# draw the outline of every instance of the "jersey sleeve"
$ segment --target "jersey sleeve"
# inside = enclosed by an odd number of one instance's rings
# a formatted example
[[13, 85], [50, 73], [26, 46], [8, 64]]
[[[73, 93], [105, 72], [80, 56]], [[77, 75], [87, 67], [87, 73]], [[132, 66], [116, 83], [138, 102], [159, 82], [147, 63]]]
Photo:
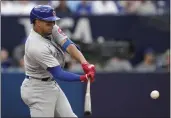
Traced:
[[56, 25], [54, 25], [52, 32], [52, 36], [54, 40], [54, 41], [60, 45], [61, 45], [62, 40], [66, 39], [67, 38], [68, 38], [66, 34], [62, 31], [60, 27]]
[[29, 53], [31, 53], [31, 55], [37, 62], [38, 63], [45, 69], [47, 69], [49, 67], [54, 67], [60, 65], [58, 61], [51, 53], [50, 49], [47, 48], [47, 47], [43, 47], [40, 49], [34, 49], [36, 50], [32, 49], [33, 50]]

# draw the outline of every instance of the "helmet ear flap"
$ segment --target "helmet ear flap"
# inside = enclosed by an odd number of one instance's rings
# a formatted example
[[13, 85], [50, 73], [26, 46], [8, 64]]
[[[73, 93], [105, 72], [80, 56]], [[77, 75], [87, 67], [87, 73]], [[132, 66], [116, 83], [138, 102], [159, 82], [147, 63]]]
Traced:
[[31, 10], [30, 17], [30, 23], [33, 24], [35, 23], [35, 18], [36, 18], [34, 14], [33, 14]]

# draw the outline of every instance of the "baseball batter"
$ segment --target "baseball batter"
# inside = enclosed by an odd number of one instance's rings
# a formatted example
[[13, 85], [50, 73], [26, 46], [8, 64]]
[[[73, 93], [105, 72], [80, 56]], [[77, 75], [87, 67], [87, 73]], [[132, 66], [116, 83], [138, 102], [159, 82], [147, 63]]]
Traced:
[[[94, 81], [95, 69], [94, 65], [88, 63], [82, 54], [76, 46], [62, 31], [56, 24], [55, 21], [61, 18], [57, 17], [52, 7], [48, 5], [38, 5], [31, 10], [30, 17], [31, 24], [33, 24], [33, 27], [27, 39], [25, 46], [25, 53], [24, 57], [25, 69], [26, 76], [21, 86], [21, 97], [26, 105], [28, 105], [30, 112], [31, 117], [77, 117], [75, 113], [73, 112], [68, 100], [63, 92], [55, 80], [58, 79], [64, 81], [71, 81], [69, 82], [75, 81], [86, 82], [90, 78], [92, 83]], [[85, 73], [84, 75], [80, 75], [68, 72], [63, 70], [63, 68], [65, 61], [64, 52], [68, 53], [75, 59], [80, 62]]]

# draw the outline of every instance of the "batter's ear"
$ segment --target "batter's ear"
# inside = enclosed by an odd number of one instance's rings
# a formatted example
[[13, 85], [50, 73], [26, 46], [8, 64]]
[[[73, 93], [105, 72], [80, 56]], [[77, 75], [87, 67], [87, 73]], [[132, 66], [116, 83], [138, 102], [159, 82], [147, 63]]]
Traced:
[[38, 19], [35, 20], [35, 25], [39, 26], [40, 28], [41, 23], [42, 22]]

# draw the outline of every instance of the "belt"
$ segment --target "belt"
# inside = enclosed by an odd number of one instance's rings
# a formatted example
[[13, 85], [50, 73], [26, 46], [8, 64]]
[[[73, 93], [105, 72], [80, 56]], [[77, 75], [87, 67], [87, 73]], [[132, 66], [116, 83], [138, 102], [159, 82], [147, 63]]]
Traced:
[[[47, 78], [41, 78], [40, 80], [42, 81], [48, 81], [49, 79], [51, 79], [50, 77], [47, 77]], [[30, 76], [26, 75], [26, 77], [27, 79], [30, 79]], [[33, 78], [34, 78], [34, 77]], [[36, 78], [35, 78], [36, 79]], [[39, 80], [39, 79], [38, 80]], [[53, 79], [52, 79], [53, 80]]]

